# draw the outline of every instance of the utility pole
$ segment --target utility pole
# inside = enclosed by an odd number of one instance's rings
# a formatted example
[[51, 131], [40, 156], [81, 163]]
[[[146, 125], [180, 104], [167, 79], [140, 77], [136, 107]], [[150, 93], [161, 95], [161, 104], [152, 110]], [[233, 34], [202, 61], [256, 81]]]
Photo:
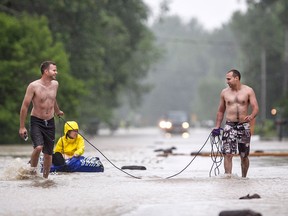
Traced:
[[284, 48], [285, 50], [284, 51], [283, 68], [283, 97], [287, 96], [287, 92], [288, 88], [287, 90], [288, 86], [287, 88], [288, 82], [288, 24], [286, 24], [285, 29], [285, 38], [284, 45], [285, 43]]
[[262, 122], [263, 121], [266, 119], [266, 49], [264, 48], [262, 48], [261, 53], [261, 110], [260, 108], [261, 112], [260, 114]]

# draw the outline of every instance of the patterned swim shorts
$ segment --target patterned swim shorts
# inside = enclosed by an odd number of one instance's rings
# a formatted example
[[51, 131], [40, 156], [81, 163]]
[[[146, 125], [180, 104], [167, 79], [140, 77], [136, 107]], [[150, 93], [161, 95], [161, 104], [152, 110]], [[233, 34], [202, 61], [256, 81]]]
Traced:
[[238, 146], [238, 150], [241, 157], [246, 157], [249, 155], [250, 149], [251, 132], [250, 131], [250, 124], [248, 123], [229, 122], [227, 121], [224, 128], [223, 132], [222, 141], [222, 153], [225, 154], [237, 154], [237, 148]]

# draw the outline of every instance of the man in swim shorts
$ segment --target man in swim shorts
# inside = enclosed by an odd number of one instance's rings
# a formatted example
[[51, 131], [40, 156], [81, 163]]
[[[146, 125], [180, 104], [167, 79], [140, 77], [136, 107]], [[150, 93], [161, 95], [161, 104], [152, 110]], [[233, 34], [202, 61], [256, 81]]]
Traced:
[[54, 115], [59, 116], [65, 114], [59, 109], [56, 98], [58, 87], [58, 81], [56, 81], [57, 69], [56, 64], [51, 61], [46, 61], [41, 64], [40, 69], [42, 74], [41, 78], [30, 83], [27, 88], [22, 104], [20, 112], [20, 122], [19, 135], [23, 138], [28, 136], [26, 127], [25, 126], [25, 122], [31, 101], [33, 105], [31, 112], [30, 123], [30, 134], [34, 149], [32, 153], [30, 162], [31, 168], [31, 173], [36, 173], [39, 157], [42, 151], [44, 155], [43, 174], [43, 178], [48, 178], [50, 172], [50, 168], [52, 163], [52, 157], [54, 145], [55, 137], [55, 130]]
[[[223, 89], [220, 95], [220, 100], [216, 120], [216, 126], [214, 130], [218, 131], [224, 118], [224, 114], [226, 114], [226, 123], [223, 132], [222, 138], [223, 142], [222, 151], [224, 155], [224, 164], [225, 174], [232, 175], [232, 159], [235, 154], [237, 154], [237, 150], [239, 151], [241, 162], [241, 167], [242, 177], [246, 177], [249, 167], [249, 159], [248, 157], [250, 149], [250, 137], [251, 139], [250, 123], [254, 121], [254, 119], [258, 113], [259, 109], [258, 104], [254, 90], [250, 87], [241, 83], [241, 75], [239, 71], [233, 69], [228, 71], [226, 75], [226, 81], [229, 87]], [[251, 108], [251, 114], [248, 113], [249, 105]]]

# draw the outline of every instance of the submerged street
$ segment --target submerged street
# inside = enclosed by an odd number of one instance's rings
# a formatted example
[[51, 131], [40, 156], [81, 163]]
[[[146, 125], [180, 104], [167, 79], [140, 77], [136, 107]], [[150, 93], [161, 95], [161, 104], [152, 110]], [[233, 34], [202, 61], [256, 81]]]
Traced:
[[[288, 157], [270, 156], [250, 156], [250, 168], [246, 179], [241, 178], [240, 161], [238, 157], [233, 158], [233, 174], [231, 178], [226, 178], [223, 174], [223, 162], [220, 166], [218, 176], [213, 173], [209, 178], [209, 173], [213, 163], [210, 156], [190, 156], [191, 152], [196, 153], [202, 148], [211, 130], [191, 128], [189, 137], [174, 136], [170, 137], [163, 134], [156, 128], [132, 129], [121, 129], [111, 136], [108, 131], [102, 130], [98, 137], [85, 137], [90, 143], [86, 142], [85, 156], [98, 156], [104, 165], [104, 173], [51, 173], [48, 180], [43, 180], [40, 176], [21, 178], [21, 173], [26, 166], [32, 149], [31, 145], [0, 146], [1, 153], [0, 190], [3, 195], [0, 199], [0, 215], [53, 215], [57, 214], [66, 215], [109, 215], [114, 216], [123, 215], [127, 216], [162, 215], [208, 215], [217, 216], [222, 210], [240, 210], [249, 209], [264, 215], [287, 215], [288, 211], [287, 203], [288, 199]], [[275, 141], [260, 141], [258, 137], [253, 137], [251, 147], [251, 153], [256, 151], [273, 152], [288, 152], [288, 143]], [[144, 166], [147, 170], [123, 170], [138, 178], [132, 177], [118, 170], [123, 166], [133, 166]], [[248, 195], [259, 194], [260, 198], [247, 200], [238, 198]], [[211, 152], [211, 146], [209, 139], [201, 152]], [[164, 155], [162, 150], [173, 148], [173, 154]], [[191, 162], [191, 164], [181, 173], [169, 179], [167, 177], [177, 174]], [[103, 153], [97, 151], [95, 147]]]

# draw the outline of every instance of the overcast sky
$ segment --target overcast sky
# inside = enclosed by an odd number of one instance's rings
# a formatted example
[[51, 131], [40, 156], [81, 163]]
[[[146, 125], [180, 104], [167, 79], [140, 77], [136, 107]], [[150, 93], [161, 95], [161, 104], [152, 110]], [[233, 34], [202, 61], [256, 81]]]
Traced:
[[[221, 27], [222, 24], [227, 22], [230, 19], [233, 12], [237, 10], [246, 11], [246, 5], [245, 0], [169, 0], [170, 4], [170, 10], [169, 15], [177, 15], [181, 17], [184, 22], [189, 21], [192, 17], [197, 19], [207, 30], [211, 30], [215, 28]], [[162, 0], [144, 0], [145, 3], [152, 9], [153, 13], [153, 17], [151, 17], [152, 21], [158, 15], [159, 11], [159, 5]]]

